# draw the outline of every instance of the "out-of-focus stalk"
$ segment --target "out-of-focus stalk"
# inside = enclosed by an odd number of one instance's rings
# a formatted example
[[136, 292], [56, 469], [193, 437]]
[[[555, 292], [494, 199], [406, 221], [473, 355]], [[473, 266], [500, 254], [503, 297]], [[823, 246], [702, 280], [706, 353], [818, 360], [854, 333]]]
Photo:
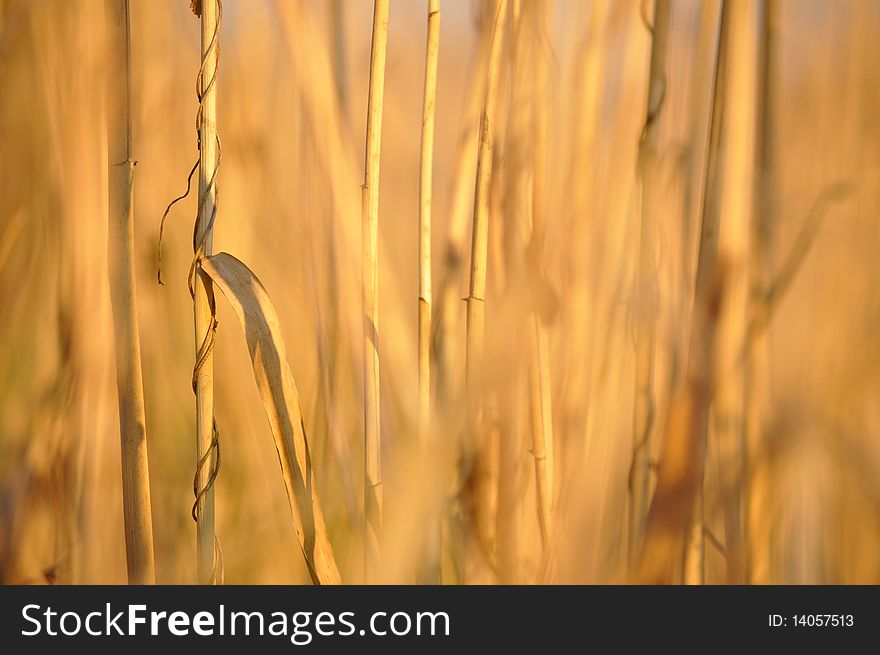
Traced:
[[[695, 342], [696, 319], [699, 299], [709, 284], [716, 266], [720, 217], [721, 146], [724, 123], [724, 109], [726, 65], [730, 2], [722, 0], [719, 22], [710, 124], [701, 212], [699, 241], [694, 291], [694, 305], [690, 338], [691, 345]], [[704, 564], [705, 542], [703, 511], [703, 471], [701, 467], [690, 515], [688, 519], [682, 558], [683, 581], [688, 584], [703, 584], [705, 570]], [[704, 464], [706, 435], [708, 428], [708, 410], [699, 416], [699, 439], [694, 442], [699, 451], [700, 465]], [[688, 369], [693, 369], [694, 365], [689, 354]], [[711, 26], [707, 23], [702, 26], [708, 30]]]
[[[449, 192], [451, 196], [446, 240], [442, 260], [435, 306], [432, 310], [434, 331], [433, 340], [434, 374], [437, 387], [436, 396], [445, 414], [454, 413], [460, 385], [456, 372], [460, 349], [458, 340], [461, 297], [460, 285], [466, 260], [465, 253], [468, 223], [472, 217], [471, 204], [473, 198], [472, 173], [478, 148], [477, 136], [481, 118], [482, 92], [485, 86], [486, 66], [492, 35], [492, 20], [484, 18], [479, 24], [478, 45], [474, 54], [463, 117], [464, 126], [459, 138], [455, 160], [453, 179]], [[489, 0], [480, 0], [490, 5]]]
[[[489, 218], [489, 201], [492, 172], [495, 121], [502, 46], [504, 39], [504, 28], [507, 12], [507, 0], [498, 0], [495, 6], [495, 14], [487, 68], [486, 86], [479, 135], [473, 214], [470, 279], [466, 319], [466, 368], [467, 422], [470, 441], [466, 446], [477, 460], [487, 455], [484, 446], [488, 439], [484, 432], [484, 326], [487, 273]], [[491, 517], [484, 507], [477, 507], [478, 521], [491, 522]], [[477, 469], [486, 462], [475, 461], [473, 465]], [[482, 503], [482, 498], [476, 502]]]
[[[428, 0], [426, 50], [421, 141], [420, 181], [419, 190], [419, 249], [418, 356], [419, 395], [417, 427], [419, 445], [424, 449], [429, 440], [431, 432], [431, 355], [432, 311], [431, 228], [434, 134], [440, 22], [440, 0]], [[432, 582], [439, 581], [440, 531], [431, 527], [427, 539], [424, 567], [424, 576]], [[433, 519], [429, 524], [434, 527]]]
[[374, 7], [366, 136], [365, 177], [362, 193], [362, 234], [363, 264], [362, 275], [364, 320], [363, 324], [365, 445], [364, 532], [365, 570], [368, 581], [377, 571], [379, 555], [379, 535], [382, 519], [381, 437], [380, 426], [380, 388], [378, 295], [378, 229], [380, 160], [388, 18], [388, 0], [375, 0]]
[[[772, 207], [772, 195], [777, 187], [774, 151], [775, 129], [774, 85], [777, 81], [776, 23], [778, 7], [775, 0], [763, 0], [761, 23], [761, 60], [759, 68], [758, 107], [757, 164], [755, 168], [755, 212], [752, 224], [752, 241], [750, 251], [750, 270], [749, 317], [758, 324], [764, 325], [769, 319], [769, 303], [766, 293], [771, 284], [771, 270], [773, 249], [771, 225]], [[756, 460], [763, 447], [763, 426], [767, 411], [767, 398], [770, 390], [769, 339], [766, 331], [762, 331], [750, 344], [746, 366], [746, 446], [747, 458], [745, 470], [745, 581], [750, 584], [769, 584], [769, 553], [766, 522], [763, 516], [763, 509], [768, 501], [769, 474], [766, 466]]]
[[440, 12], [439, 0], [428, 0], [428, 21], [421, 139], [419, 231], [419, 340], [418, 344], [419, 384], [418, 436], [420, 443], [425, 444], [430, 426], [430, 354], [432, 302], [431, 253], [431, 216], [435, 107], [439, 44]]
[[654, 411], [653, 383], [657, 298], [655, 243], [653, 236], [657, 231], [663, 198], [660, 188], [660, 177], [658, 152], [660, 118], [668, 83], [666, 66], [672, 7], [672, 0], [656, 0], [655, 5], [647, 109], [639, 150], [638, 159], [642, 187], [637, 299], [638, 314], [636, 344], [636, 383], [633, 424], [633, 448], [630, 474], [629, 537], [630, 557], [634, 557], [648, 508], [651, 477], [650, 465]]
[[725, 91], [725, 124], [723, 154], [723, 179], [719, 251], [729, 271], [719, 329], [718, 356], [719, 375], [712, 413], [718, 417], [715, 438], [718, 446], [721, 489], [727, 494], [724, 506], [724, 544], [726, 551], [726, 583], [743, 584], [745, 570], [743, 486], [746, 461], [746, 380], [742, 359], [742, 349], [748, 335], [751, 237], [755, 205], [755, 167], [758, 88], [760, 1], [730, 2], [730, 34]]
[[151, 503], [144, 396], [137, 311], [134, 254], [133, 167], [131, 112], [131, 26], [129, 0], [105, 0], [109, 72], [107, 93], [108, 121], [109, 222], [108, 241], [109, 273], [114, 326], [121, 447], [123, 500], [128, 581], [132, 584], [154, 584], [155, 580]]

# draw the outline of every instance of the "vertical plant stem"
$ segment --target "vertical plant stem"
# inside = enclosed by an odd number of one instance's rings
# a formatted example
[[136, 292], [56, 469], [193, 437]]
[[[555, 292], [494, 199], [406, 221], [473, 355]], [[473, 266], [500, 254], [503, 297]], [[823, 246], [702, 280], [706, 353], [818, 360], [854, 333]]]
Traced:
[[[759, 72], [758, 120], [755, 212], [752, 224], [752, 242], [750, 250], [750, 306], [749, 315], [758, 325], [765, 325], [769, 320], [769, 301], [767, 294], [771, 284], [773, 247], [771, 223], [772, 209], [772, 195], [777, 188], [774, 151], [775, 127], [774, 86], [778, 78], [776, 40], [778, 6], [775, 0], [763, 0], [761, 23], [761, 62]], [[746, 549], [745, 583], [766, 585], [769, 581], [769, 560], [767, 528], [762, 509], [768, 503], [769, 471], [756, 459], [763, 446], [763, 428], [770, 390], [770, 358], [768, 333], [764, 329], [751, 343], [746, 364], [746, 411], [747, 463], [745, 477], [745, 532], [743, 536]]]
[[[488, 441], [484, 431], [484, 391], [483, 386], [484, 324], [487, 271], [490, 189], [492, 168], [495, 122], [501, 55], [508, 0], [498, 0], [495, 6], [495, 15], [490, 44], [484, 101], [480, 124], [474, 198], [469, 293], [466, 300], [466, 352], [465, 381], [467, 401], [467, 422], [470, 440], [468, 447], [476, 459], [473, 465], [476, 472], [486, 468], [489, 449], [485, 447]], [[486, 507], [476, 507], [478, 522], [485, 521], [491, 522], [491, 516]], [[478, 503], [485, 504], [486, 500], [477, 493]]]
[[155, 584], [155, 578], [147, 438], [136, 297], [134, 254], [133, 169], [131, 115], [131, 28], [129, 0], [105, 0], [107, 22], [109, 75], [107, 95], [108, 107], [109, 235], [108, 241], [109, 271], [115, 340], [121, 448], [123, 499], [127, 568], [129, 584]]
[[[514, 6], [509, 60], [512, 64], [511, 87], [505, 135], [504, 223], [505, 259], [508, 283], [504, 296], [529, 298], [528, 303], [516, 309], [516, 322], [524, 326], [522, 336], [514, 341], [516, 350], [527, 354], [527, 404], [535, 480], [536, 516], [538, 520], [543, 554], [547, 555], [553, 502], [553, 437], [547, 337], [542, 322], [549, 316], [548, 307], [555, 303], [555, 293], [544, 280], [542, 255], [545, 229], [544, 203], [546, 144], [546, 108], [549, 103], [547, 77], [550, 50], [545, 38], [548, 32], [549, 3], [538, 0]], [[499, 491], [499, 558], [503, 574], [511, 581], [521, 579], [521, 563], [518, 509], [523, 501], [519, 492], [525, 472], [519, 471], [523, 447], [514, 428], [503, 433]], [[508, 412], [522, 405], [517, 377], [512, 373], [507, 378], [512, 389]]]
[[[194, 277], [194, 305], [195, 345], [197, 364], [194, 372], [196, 392], [197, 472], [196, 485], [200, 498], [197, 502], [197, 575], [200, 584], [209, 584], [218, 581], [215, 542], [215, 499], [212, 474], [216, 471], [217, 455], [215, 444], [214, 409], [213, 333], [215, 328], [212, 284], [206, 276], [197, 273]], [[201, 10], [201, 50], [202, 66], [199, 78], [200, 92], [199, 133], [200, 153], [199, 176], [199, 207], [194, 242], [196, 257], [212, 255], [213, 223], [216, 212], [216, 173], [219, 162], [217, 127], [217, 97], [216, 74], [218, 62], [219, 1], [215, 0], [203, 0]]]
[[653, 387], [654, 354], [657, 302], [655, 249], [653, 235], [657, 230], [661, 214], [660, 207], [663, 200], [659, 187], [658, 155], [660, 114], [667, 90], [666, 65], [672, 4], [671, 0], [655, 0], [647, 112], [640, 144], [638, 158], [642, 187], [637, 300], [638, 313], [636, 345], [636, 383], [633, 424], [633, 450], [630, 475], [629, 550], [631, 561], [638, 549], [638, 543], [648, 509], [651, 478], [650, 461], [654, 411]]
[[[461, 301], [461, 283], [467, 261], [466, 252], [469, 224], [472, 218], [473, 184], [473, 173], [476, 163], [478, 144], [477, 134], [480, 126], [488, 55], [491, 41], [492, 21], [486, 18], [487, 11], [480, 11], [480, 19], [477, 24], [477, 45], [473, 54], [462, 119], [463, 127], [457, 140], [457, 149], [449, 193], [450, 203], [438, 285], [432, 308], [432, 321], [434, 332], [432, 336], [432, 372], [435, 384], [434, 413], [444, 422], [452, 420], [459, 415], [459, 406], [463, 396], [461, 378], [462, 349], [460, 323], [463, 309]], [[454, 521], [442, 528], [443, 550], [449, 554], [449, 561], [459, 563], [465, 562], [465, 524]], [[490, 4], [491, 0], [481, 0], [482, 6]]]
[[532, 317], [530, 377], [529, 393], [532, 428], [532, 454], [534, 459], [538, 513], [542, 544], [546, 558], [552, 526], [553, 483], [553, 435], [547, 336], [537, 315]]
[[[431, 436], [431, 354], [432, 314], [431, 225], [433, 161], [436, 91], [439, 45], [440, 15], [440, 0], [428, 0], [427, 30], [422, 123], [419, 197], [419, 275], [418, 330], [418, 440], [423, 451]], [[423, 576], [426, 582], [439, 582], [439, 559], [441, 535], [432, 517], [427, 535]]]
[[[609, 28], [612, 23], [609, 0], [592, 0], [586, 26], [578, 40], [578, 61], [573, 71], [572, 84], [578, 91], [573, 97], [569, 111], [574, 125], [572, 132], [574, 143], [568, 164], [572, 196], [565, 220], [572, 244], [577, 244], [567, 255], [566, 295], [569, 299], [563, 307], [563, 323], [567, 325], [591, 325], [590, 310], [591, 291], [589, 287], [591, 257], [585, 256], [587, 245], [594, 242], [588, 208], [594, 205], [597, 199], [598, 165], [602, 158], [603, 105], [607, 100], [607, 79], [613, 68], [609, 63]], [[567, 339], [569, 346], [558, 411], [564, 435], [583, 435], [587, 430], [587, 399], [590, 393], [591, 356], [589, 329], [586, 334], [578, 334], [576, 338]]]
[[439, 0], [428, 0], [428, 20], [424, 88], [421, 142], [419, 236], [419, 336], [418, 351], [419, 385], [418, 436], [421, 445], [426, 442], [429, 429], [430, 413], [430, 350], [432, 310], [431, 247], [431, 221], [433, 158], [436, 91], [439, 44], [440, 12]]
[[[694, 55], [695, 60], [689, 94], [688, 167], [682, 225], [682, 238], [685, 254], [681, 263], [684, 290], [681, 306], [682, 318], [690, 312], [694, 299], [692, 286], [695, 278], [695, 267], [694, 246], [699, 244], [694, 228], [699, 224], [704, 175], [706, 171], [706, 157], [709, 132], [707, 128], [711, 117], [713, 94], [705, 91], [712, 88], [714, 77], [721, 0], [706, 0], [699, 5], [698, 35]], [[686, 352], [688, 321], [683, 319], [681, 333], [683, 357]]]
[[476, 428], [479, 424], [483, 405], [481, 384], [484, 341], [484, 320], [487, 271], [489, 212], [489, 201], [494, 139], [494, 128], [501, 54], [507, 5], [507, 0], [498, 0], [488, 62], [485, 97], [480, 126], [473, 217], [469, 294], [467, 298], [466, 345], [466, 383], [471, 427]]
[[728, 495], [724, 507], [724, 522], [727, 571], [726, 582], [740, 585], [744, 579], [743, 506], [743, 487], [746, 441], [746, 381], [742, 358], [742, 348], [748, 334], [749, 256], [754, 209], [756, 106], [759, 59], [759, 2], [731, 2], [729, 53], [725, 99], [726, 124], [723, 151], [723, 177], [721, 231], [719, 237], [719, 251], [730, 271], [719, 331], [719, 381], [713, 411], [718, 420], [717, 441], [720, 460], [720, 485]]
[[380, 157], [388, 19], [388, 0], [375, 0], [374, 7], [366, 136], [365, 179], [362, 189], [362, 211], [364, 339], [365, 467], [365, 520], [364, 531], [365, 569], [368, 580], [375, 573], [379, 555], [379, 535], [382, 519], [382, 490], [381, 467], [379, 338], [377, 294], [378, 290], [378, 228]]
[[496, 557], [499, 583], [508, 584], [520, 579], [523, 561], [523, 489], [527, 474], [522, 455], [527, 446], [522, 413], [529, 408], [524, 396], [527, 380], [522, 367], [512, 364], [523, 358], [527, 369], [530, 359], [527, 348], [530, 307], [513, 299], [524, 296], [530, 282], [525, 266], [526, 240], [529, 234], [531, 177], [531, 118], [535, 97], [533, 91], [536, 50], [533, 37], [537, 32], [532, 9], [537, 13], [540, 0], [525, 6], [518, 0], [512, 0], [506, 33], [507, 46], [504, 60], [510, 71], [507, 94], [504, 104], [505, 113], [503, 133], [504, 168], [495, 173], [501, 180], [492, 187], [499, 188], [498, 211], [490, 212], [489, 261], [494, 264], [489, 274], [498, 293], [498, 301], [492, 311], [502, 317], [497, 324], [506, 326], [490, 349], [493, 370], [500, 360], [511, 364], [502, 379], [487, 374], [486, 390], [492, 407], [490, 434], [498, 454], [490, 457], [485, 449], [479, 453], [479, 463], [491, 462], [493, 466], [483, 478], [491, 483], [494, 491], [494, 518], [483, 510], [490, 505], [487, 499], [477, 498], [477, 507], [482, 510], [479, 516], [494, 519], [494, 531], [484, 531]]
[[[700, 480], [700, 486], [695, 490], [692, 516], [689, 523], [688, 531], [685, 537], [685, 548], [683, 552], [682, 569], [682, 580], [684, 584], [693, 585], [701, 585], [705, 583], [705, 533], [704, 496], [702, 488], [702, 480]], [[701, 450], [701, 457], [706, 456]]]
[[[550, 540], [553, 524], [554, 490], [554, 434], [548, 335], [538, 313], [533, 316], [532, 345], [532, 356], [529, 393], [532, 410], [532, 451], [535, 467], [537, 501], [545, 564], [549, 556]], [[546, 147], [546, 128], [545, 103], [540, 99], [536, 104], [534, 120], [532, 208], [532, 246], [535, 261], [530, 263], [536, 277], [542, 275], [542, 248], [544, 241], [544, 195]], [[538, 71], [539, 84], [544, 85], [546, 60], [542, 59]]]
[[483, 19], [479, 24], [477, 49], [472, 56], [473, 63], [463, 113], [463, 127], [458, 141], [451, 187], [446, 241], [444, 247], [436, 306], [432, 311], [435, 333], [433, 337], [434, 374], [437, 387], [435, 396], [444, 415], [457, 410], [453, 398], [458, 398], [460, 385], [456, 370], [460, 348], [458, 340], [461, 297], [460, 286], [466, 260], [465, 253], [468, 223], [472, 217], [471, 203], [473, 199], [472, 175], [476, 160], [478, 131], [485, 83], [486, 65], [491, 37], [491, 21]]
[[[700, 221], [700, 230], [694, 290], [694, 309], [692, 313], [691, 344], [695, 341], [696, 318], [698, 310], [697, 302], [703, 296], [716, 268], [720, 219], [721, 139], [724, 126], [724, 101], [730, 1], [722, 0], [716, 55], [708, 146]], [[703, 518], [703, 470], [701, 467], [691, 516], [688, 522], [688, 533], [685, 537], [683, 557], [683, 567], [684, 583], [702, 584], [704, 580], [704, 550], [705, 546]], [[701, 437], [696, 444], [701, 450], [699, 454], [701, 461], [705, 458], [705, 439], [708, 428], [708, 410], [699, 416], [698, 432]], [[689, 361], [688, 370], [696, 365]]]

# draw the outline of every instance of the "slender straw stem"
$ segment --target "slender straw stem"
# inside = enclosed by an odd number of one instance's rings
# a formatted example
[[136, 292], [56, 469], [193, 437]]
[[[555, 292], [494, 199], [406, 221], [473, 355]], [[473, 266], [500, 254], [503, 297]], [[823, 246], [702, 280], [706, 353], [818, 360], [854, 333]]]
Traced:
[[[217, 453], [214, 440], [213, 352], [211, 347], [214, 329], [213, 292], [210, 280], [200, 274], [194, 277], [194, 298], [195, 348], [198, 363], [194, 374], [196, 391], [197, 485], [200, 495], [197, 511], [197, 575], [200, 584], [209, 584], [217, 581], [217, 568], [215, 544], [215, 502], [212, 473], [216, 470]], [[218, 61], [218, 44], [217, 39], [219, 3], [215, 0], [206, 0], [201, 3], [201, 48], [202, 66], [200, 77], [201, 106], [199, 116], [200, 163], [199, 168], [199, 210], [195, 233], [195, 246], [201, 250], [196, 255], [208, 256], [212, 255], [213, 222], [216, 211], [216, 172], [220, 161], [217, 137], [217, 88], [215, 79]]]
[[[721, 142], [724, 125], [724, 106], [726, 78], [726, 65], [730, 2], [722, 0], [717, 47], [708, 146], [700, 222], [700, 232], [694, 292], [695, 302], [692, 320], [692, 330], [696, 329], [697, 301], [711, 282], [717, 266], [718, 235], [720, 226], [721, 176]], [[705, 535], [702, 511], [703, 496], [703, 473], [700, 469], [693, 514], [683, 552], [683, 577], [685, 583], [701, 585], [704, 581], [704, 563]], [[708, 413], [701, 415], [697, 430], [700, 437], [697, 444], [702, 450], [699, 455], [702, 463], [705, 456], [705, 443], [708, 426]], [[694, 368], [694, 364], [689, 360], [688, 369]], [[696, 340], [692, 334], [691, 343]]]
[[[529, 389], [532, 425], [532, 454], [534, 459], [536, 482], [536, 494], [542, 540], [544, 567], [549, 556], [551, 534], [553, 529], [554, 484], [554, 443], [553, 416], [548, 336], [539, 316], [535, 313], [533, 317], [532, 344], [532, 357]], [[532, 157], [532, 258], [536, 261], [530, 262], [536, 276], [542, 275], [543, 261], [542, 249], [545, 239], [546, 207], [547, 116], [549, 103], [544, 99], [539, 99], [534, 106]], [[550, 53], [542, 50], [537, 58], [535, 85], [538, 94], [546, 93], [548, 74], [550, 66]], [[538, 18], [541, 35], [548, 30], [548, 6], [540, 3]]]
[[546, 558], [552, 527], [553, 487], [553, 443], [552, 410], [550, 390], [550, 377], [547, 335], [542, 326], [538, 316], [531, 316], [532, 321], [529, 375], [529, 389], [532, 444], [532, 453], [534, 461], [539, 524], [543, 549]]
[[725, 581], [734, 584], [742, 584], [745, 578], [743, 531], [743, 487], [746, 452], [746, 379], [742, 359], [742, 345], [747, 340], [749, 313], [749, 271], [752, 223], [754, 215], [754, 171], [756, 151], [756, 129], [760, 40], [759, 36], [760, 2], [731, 2], [727, 83], [725, 90], [725, 130], [723, 140], [721, 230], [719, 236], [719, 254], [730, 268], [719, 330], [719, 365], [722, 371], [713, 403], [713, 411], [720, 419], [713, 431], [713, 444], [717, 444], [720, 484], [727, 494], [724, 510], [724, 527], [727, 571]]
[[484, 19], [479, 23], [478, 44], [472, 57], [473, 63], [463, 111], [463, 128], [458, 139], [451, 186], [449, 192], [450, 202], [439, 286], [436, 306], [433, 311], [435, 329], [434, 342], [434, 376], [437, 387], [435, 397], [441, 404], [444, 415], [455, 411], [455, 404], [452, 400], [459, 387], [457, 376], [459, 322], [461, 298], [460, 283], [466, 260], [465, 252], [468, 224], [472, 217], [473, 185], [472, 177], [477, 155], [477, 138], [485, 83], [486, 65], [492, 32], [490, 22]]
[[647, 109], [638, 155], [642, 187], [642, 193], [637, 300], [639, 314], [636, 344], [636, 383], [633, 424], [633, 449], [630, 478], [629, 544], [630, 559], [634, 558], [649, 504], [651, 443], [654, 409], [652, 389], [657, 298], [654, 244], [653, 234], [657, 231], [660, 204], [658, 158], [660, 115], [667, 90], [667, 78], [666, 65], [672, 4], [671, 0], [656, 0], [655, 5]]
[[467, 299], [466, 346], [466, 382], [471, 429], [476, 431], [481, 417], [483, 404], [481, 386], [484, 340], [484, 322], [487, 269], [490, 183], [491, 179], [495, 121], [501, 54], [508, 0], [498, 0], [488, 62], [485, 97], [480, 127], [473, 218], [470, 279], [469, 293]]
[[[424, 449], [430, 437], [431, 425], [431, 366], [432, 307], [431, 230], [432, 188], [435, 109], [439, 44], [440, 16], [440, 0], [428, 0], [427, 30], [421, 142], [419, 228], [418, 377], [419, 389], [417, 435], [420, 446]], [[429, 525], [424, 564], [424, 578], [427, 583], [439, 581], [439, 553], [441, 536], [432, 519]]]
[[366, 136], [365, 179], [362, 189], [363, 302], [364, 310], [363, 336], [364, 358], [365, 454], [365, 519], [364, 530], [365, 570], [368, 579], [375, 574], [379, 556], [379, 536], [382, 520], [382, 499], [380, 415], [380, 375], [378, 341], [379, 329], [377, 300], [378, 290], [378, 228], [380, 160], [388, 18], [388, 0], [375, 0], [374, 7]]
[[[507, 0], [498, 0], [494, 7], [495, 16], [490, 43], [484, 100], [479, 131], [473, 212], [469, 291], [466, 301], [465, 388], [467, 408], [468, 449], [472, 470], [477, 480], [492, 481], [492, 469], [497, 469], [495, 457], [492, 452], [492, 440], [484, 425], [484, 373], [483, 369], [484, 351], [484, 325], [489, 229], [489, 201], [492, 173], [495, 120], [501, 57], [507, 10]], [[474, 504], [478, 540], [486, 542], [491, 539], [494, 509], [491, 494], [492, 484], [477, 485]]]
[[[771, 225], [772, 195], [777, 188], [778, 180], [775, 164], [775, 100], [773, 91], [777, 82], [778, 56], [776, 50], [778, 7], [775, 0], [764, 0], [762, 8], [761, 34], [762, 44], [758, 103], [759, 119], [757, 141], [758, 150], [755, 185], [755, 214], [752, 226], [752, 246], [750, 250], [750, 316], [757, 316], [760, 324], [767, 324], [770, 308], [766, 293], [771, 284], [771, 267], [773, 252], [773, 242]], [[760, 465], [755, 456], [763, 446], [763, 426], [768, 410], [768, 398], [770, 390], [770, 345], [766, 331], [756, 337], [749, 351], [746, 367], [746, 421], [747, 447], [745, 505], [744, 509], [745, 521], [743, 540], [746, 546], [745, 560], [745, 582], [749, 584], [768, 584], [769, 560], [766, 544], [768, 540], [761, 532], [768, 530], [763, 519], [763, 509], [768, 501], [768, 467]]]
[[430, 411], [430, 352], [432, 309], [431, 242], [431, 216], [435, 106], [439, 47], [440, 11], [440, 0], [428, 0], [428, 17], [421, 142], [419, 237], [419, 331], [418, 354], [419, 386], [418, 437], [420, 443], [424, 445], [429, 431]]
[[134, 256], [133, 169], [131, 117], [131, 28], [129, 0], [107, 0], [105, 4], [110, 68], [107, 99], [108, 105], [109, 237], [108, 241], [109, 269], [116, 352], [117, 382], [120, 426], [124, 517], [128, 579], [130, 584], [155, 584], [155, 578], [149, 473], [145, 418], [145, 410], [137, 313]]

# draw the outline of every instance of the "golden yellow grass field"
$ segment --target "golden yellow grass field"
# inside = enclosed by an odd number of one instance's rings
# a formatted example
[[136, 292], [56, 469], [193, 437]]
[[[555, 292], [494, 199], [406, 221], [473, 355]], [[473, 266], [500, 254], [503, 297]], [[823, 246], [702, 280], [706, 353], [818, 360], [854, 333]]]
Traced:
[[[279, 319], [267, 341], [249, 340], [220, 280], [228, 258], [199, 259], [197, 269], [214, 278], [217, 327], [213, 350], [213, 405], [222, 456], [213, 492], [218, 556], [206, 536], [198, 570], [193, 484], [197, 461], [193, 300], [188, 289], [199, 188], [171, 209], [163, 232], [161, 286], [156, 282], [160, 219], [197, 160], [196, 117], [202, 29], [187, 0], [130, 0], [130, 113], [134, 236], [132, 257], [139, 333], [156, 582], [191, 583], [213, 576], [224, 583], [312, 583], [295, 527], [314, 521], [309, 498], [319, 497], [331, 557], [344, 583], [880, 583], [880, 131], [880, 2], [873, 0], [643, 0], [440, 0], [430, 231], [430, 347], [420, 366], [420, 182], [428, 0], [390, 0], [384, 73], [380, 174], [365, 173], [374, 2], [367, 0], [223, 0], [215, 102], [221, 153], [212, 246], [244, 262], [263, 285]], [[125, 288], [107, 255], [114, 242], [113, 168], [115, 104], [126, 55], [109, 31], [103, 0], [0, 0], [0, 583], [123, 583], [127, 581], [119, 407], [135, 390], [116, 387], [121, 344], [110, 289]], [[375, 317], [364, 321], [371, 195], [378, 188]], [[264, 380], [269, 416], [253, 372], [262, 366], [271, 379], [280, 338], [291, 374], [283, 398]], [[270, 424], [291, 444], [288, 499]], [[308, 473], [290, 393], [295, 379], [309, 452]], [[487, 81], [495, 77], [496, 97], [486, 110]], [[365, 449], [365, 425], [380, 450]]]

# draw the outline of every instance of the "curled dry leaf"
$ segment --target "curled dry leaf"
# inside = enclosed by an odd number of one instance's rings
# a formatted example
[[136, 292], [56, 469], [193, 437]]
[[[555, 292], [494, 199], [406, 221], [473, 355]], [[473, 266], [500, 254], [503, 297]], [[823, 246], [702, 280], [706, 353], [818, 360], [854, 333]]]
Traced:
[[198, 17], [201, 17], [201, 10], [202, 12], [201, 4], [201, 0], [190, 0], [190, 4], [192, 12]]
[[299, 395], [288, 362], [277, 313], [263, 285], [245, 264], [226, 252], [203, 259], [203, 270], [219, 288], [236, 313], [244, 330], [256, 382], [273, 434], [296, 530], [313, 582], [317, 584], [339, 584], [340, 577], [326, 529], [315, 483], [303, 421]]

